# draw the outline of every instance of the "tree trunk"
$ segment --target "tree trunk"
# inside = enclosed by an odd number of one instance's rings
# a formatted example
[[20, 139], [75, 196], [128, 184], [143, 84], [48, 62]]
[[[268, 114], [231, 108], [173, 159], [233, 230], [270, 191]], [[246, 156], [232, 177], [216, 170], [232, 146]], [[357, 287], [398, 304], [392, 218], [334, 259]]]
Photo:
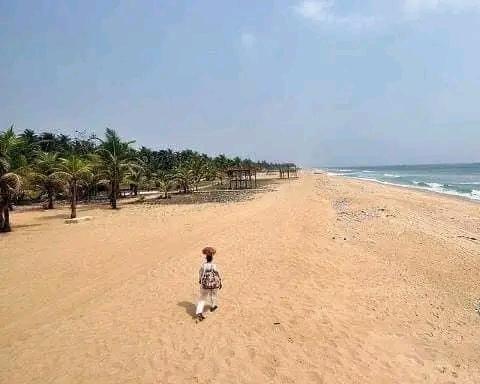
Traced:
[[112, 209], [117, 209], [117, 204], [118, 188], [117, 184], [114, 180], [111, 184], [111, 205]]
[[138, 194], [138, 185], [136, 184], [130, 184], [130, 190], [132, 195], [136, 197]]
[[2, 204], [0, 204], [0, 233], [3, 232], [4, 232], [4, 222], [5, 224], [4, 215], [4, 205]]
[[54, 204], [53, 201], [54, 195], [53, 191], [48, 191], [48, 205], [47, 209], [52, 209], [54, 208]]
[[0, 232], [10, 232], [11, 230], [10, 224], [9, 220], [10, 210], [12, 203], [9, 193], [1, 189], [0, 194]]
[[9, 220], [10, 212], [8, 204], [4, 207], [4, 217], [3, 232], [10, 232], [11, 230], [10, 224]]
[[72, 219], [76, 218], [76, 214], [77, 196], [77, 187], [76, 180], [74, 180], [72, 185], [72, 189], [71, 208], [71, 219]]
[[114, 190], [114, 186], [113, 182], [110, 182], [110, 186], [109, 199], [111, 207], [113, 207], [113, 198]]

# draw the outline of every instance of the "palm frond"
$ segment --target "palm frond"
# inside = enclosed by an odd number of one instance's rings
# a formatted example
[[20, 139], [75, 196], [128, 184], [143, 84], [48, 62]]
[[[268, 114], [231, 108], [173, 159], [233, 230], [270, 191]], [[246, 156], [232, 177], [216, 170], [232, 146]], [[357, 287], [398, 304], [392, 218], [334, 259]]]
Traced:
[[12, 172], [4, 174], [0, 178], [0, 189], [5, 190], [11, 193], [16, 193], [20, 190], [21, 184], [21, 180], [20, 176]]

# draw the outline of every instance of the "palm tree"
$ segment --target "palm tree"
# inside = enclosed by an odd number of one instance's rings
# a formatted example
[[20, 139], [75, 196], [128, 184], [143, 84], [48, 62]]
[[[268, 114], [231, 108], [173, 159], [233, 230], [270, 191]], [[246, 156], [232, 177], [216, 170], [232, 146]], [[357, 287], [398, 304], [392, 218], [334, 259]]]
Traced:
[[135, 165], [127, 172], [125, 181], [129, 184], [131, 189], [133, 192], [134, 196], [138, 196], [138, 189], [140, 185], [142, 185], [146, 179], [143, 169], [139, 165]]
[[92, 196], [96, 196], [98, 191], [98, 187], [102, 184], [102, 179], [98, 169], [95, 168], [95, 164], [93, 162], [92, 164], [92, 168], [91, 173], [84, 178], [84, 184], [87, 200], [90, 201], [92, 197]]
[[84, 179], [90, 177], [92, 166], [90, 162], [74, 154], [67, 157], [59, 159], [59, 164], [56, 171], [51, 175], [53, 175], [62, 179], [67, 183], [71, 196], [71, 219], [76, 218], [77, 195], [78, 191], [78, 186], [82, 183]]
[[34, 144], [38, 141], [38, 137], [35, 132], [35, 131], [29, 129], [25, 129], [20, 135], [23, 141], [29, 144]]
[[194, 157], [193, 157], [189, 164], [192, 176], [192, 181], [194, 185], [195, 189], [195, 191], [198, 191], [198, 186], [201, 181], [205, 176], [206, 172], [206, 163], [205, 161], [202, 157], [196, 156]]
[[58, 151], [58, 148], [56, 148], [56, 135], [53, 133], [48, 132], [44, 132], [39, 135], [38, 142], [37, 142], [41, 149], [41, 150], [49, 152], [54, 151]]
[[175, 170], [174, 176], [180, 187], [183, 191], [185, 194], [189, 192], [193, 179], [193, 173], [192, 171], [187, 164], [183, 164], [178, 167]]
[[10, 219], [10, 208], [11, 202], [14, 196], [19, 192], [21, 183], [20, 176], [12, 172], [8, 172], [0, 176], [0, 232], [11, 232]]
[[38, 142], [39, 138], [33, 130], [26, 129], [19, 136], [22, 142], [22, 146], [21, 144], [23, 154], [24, 154], [29, 162], [32, 162], [37, 150], [39, 149]]
[[128, 174], [132, 173], [141, 167], [133, 161], [133, 151], [130, 145], [135, 141], [126, 142], [122, 142], [119, 136], [114, 130], [107, 128], [105, 134], [105, 140], [99, 139], [102, 143], [97, 151], [96, 163], [102, 177], [108, 181], [110, 188], [110, 204], [113, 209], [117, 209], [117, 198], [119, 194], [120, 186]]
[[241, 166], [242, 161], [240, 157], [236, 156], [237, 157], [233, 158], [232, 163], [233, 161], [233, 165], [238, 167]]
[[205, 179], [212, 182], [212, 186], [216, 185], [215, 184], [216, 179], [219, 178], [222, 182], [223, 177], [223, 173], [221, 173], [213, 162], [211, 162], [205, 166]]
[[41, 190], [41, 195], [46, 195], [48, 202], [47, 209], [54, 209], [54, 201], [56, 193], [62, 191], [63, 187], [62, 180], [58, 178], [58, 176], [54, 174], [57, 169], [59, 161], [58, 157], [58, 153], [54, 152], [37, 152], [32, 170], [28, 175], [37, 189]]
[[19, 192], [21, 183], [20, 176], [12, 171], [14, 162], [14, 150], [21, 144], [21, 140], [17, 137], [13, 130], [14, 126], [13, 125], [4, 132], [0, 133], [0, 232], [11, 232], [10, 219], [10, 212], [9, 212], [14, 196]]
[[226, 170], [227, 170], [230, 164], [229, 165], [229, 160], [224, 154], [220, 154], [220, 155], [216, 157], [213, 159], [213, 163], [216, 169], [216, 176], [220, 181], [220, 183], [223, 187], [223, 181], [225, 177]]
[[168, 192], [172, 189], [173, 185], [173, 181], [174, 177], [166, 172], [162, 171], [158, 171], [155, 175], [155, 185], [163, 194], [163, 198], [167, 199], [169, 196]]

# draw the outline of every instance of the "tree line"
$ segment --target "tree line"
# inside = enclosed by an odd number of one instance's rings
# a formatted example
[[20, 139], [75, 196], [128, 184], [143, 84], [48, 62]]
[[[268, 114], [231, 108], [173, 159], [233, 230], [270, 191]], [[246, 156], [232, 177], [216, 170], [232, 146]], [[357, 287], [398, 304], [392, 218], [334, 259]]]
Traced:
[[175, 151], [171, 149], [153, 150], [143, 146], [139, 150], [133, 146], [134, 141], [125, 141], [112, 129], [107, 128], [102, 138], [92, 135], [73, 138], [67, 135], [48, 132], [38, 133], [28, 129], [17, 135], [13, 125], [0, 133], [0, 232], [7, 232], [11, 230], [9, 216], [14, 204], [19, 204], [31, 201], [44, 201], [46, 209], [54, 209], [56, 199], [70, 199], [71, 218], [76, 218], [77, 201], [88, 201], [102, 193], [107, 195], [112, 208], [116, 209], [122, 186], [127, 185], [133, 195], [137, 195], [139, 189], [151, 189], [160, 190], [164, 198], [168, 198], [170, 191], [176, 190], [186, 193], [196, 190], [202, 182], [207, 181], [223, 185], [227, 169], [237, 167], [267, 170], [296, 166], [292, 163], [271, 163], [264, 161], [259, 162], [238, 157], [230, 158], [223, 154], [213, 157], [190, 150]]

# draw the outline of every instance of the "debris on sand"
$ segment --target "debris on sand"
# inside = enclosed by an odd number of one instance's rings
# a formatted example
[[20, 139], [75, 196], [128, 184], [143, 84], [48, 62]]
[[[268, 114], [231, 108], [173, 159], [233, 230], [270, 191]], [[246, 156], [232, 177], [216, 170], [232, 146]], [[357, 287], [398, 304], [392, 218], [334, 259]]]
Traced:
[[93, 218], [90, 216], [83, 216], [85, 217], [81, 217], [70, 219], [65, 219], [65, 223], [68, 224], [75, 224], [86, 221], [91, 221]]
[[477, 241], [478, 239], [474, 237], [467, 236], [461, 235], [460, 235], [456, 237], [461, 238], [462, 238], [473, 241]]

